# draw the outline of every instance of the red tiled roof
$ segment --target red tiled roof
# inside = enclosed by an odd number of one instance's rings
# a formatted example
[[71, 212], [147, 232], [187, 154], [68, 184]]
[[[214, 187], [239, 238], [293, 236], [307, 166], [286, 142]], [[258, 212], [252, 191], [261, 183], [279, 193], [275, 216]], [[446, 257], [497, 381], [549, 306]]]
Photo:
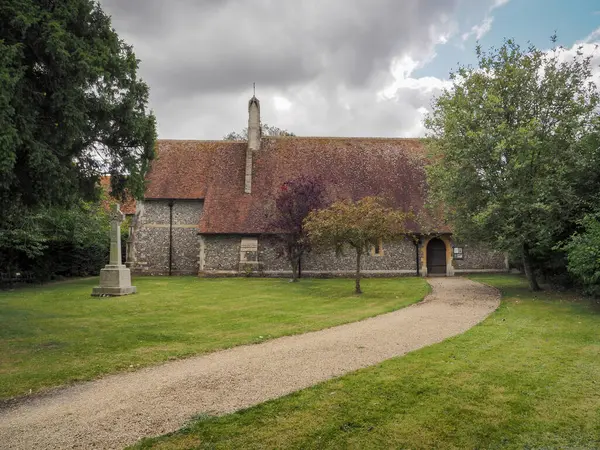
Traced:
[[223, 164], [226, 155], [233, 153], [245, 154], [247, 144], [243, 142], [227, 141], [200, 141], [158, 140], [157, 158], [153, 162], [146, 178], [149, 182], [146, 189], [145, 198], [152, 199], [198, 199], [205, 198], [215, 166]]
[[[351, 138], [266, 137], [262, 139], [260, 150], [254, 154], [251, 194], [244, 194], [244, 179], [246, 142], [225, 141], [158, 141], [158, 154], [147, 177], [148, 184], [145, 198], [150, 199], [204, 199], [204, 210], [198, 227], [201, 233], [257, 234], [271, 231], [268, 226], [275, 208], [275, 200], [283, 183], [303, 175], [321, 179], [330, 200], [349, 198], [355, 200], [368, 196], [376, 195], [390, 199], [395, 207], [422, 214], [426, 190], [423, 147], [419, 139]], [[416, 232], [418, 227], [413, 223], [409, 226]]]
[[[120, 205], [120, 209], [122, 213], [127, 215], [136, 213], [136, 202], [134, 198], [127, 194], [124, 201], [112, 198], [116, 201], [119, 201]], [[100, 176], [100, 184], [103, 190], [110, 196], [110, 176]], [[106, 201], [104, 206], [107, 210], [111, 207]]]

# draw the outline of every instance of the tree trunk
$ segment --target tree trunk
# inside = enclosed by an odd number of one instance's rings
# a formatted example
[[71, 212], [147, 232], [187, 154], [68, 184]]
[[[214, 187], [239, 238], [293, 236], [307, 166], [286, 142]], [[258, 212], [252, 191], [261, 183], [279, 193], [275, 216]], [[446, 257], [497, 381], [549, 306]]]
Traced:
[[358, 249], [357, 250], [357, 263], [356, 267], [355, 288], [355, 293], [358, 294], [362, 294], [361, 285], [360, 287], [361, 275], [361, 260], [362, 250]]
[[529, 250], [528, 244], [523, 244], [523, 252], [522, 257], [525, 274], [529, 283], [530, 289], [533, 291], [539, 291], [541, 290], [536, 278], [536, 276], [532, 266], [531, 257]]
[[13, 288], [13, 284], [12, 269], [13, 263], [16, 259], [16, 257], [14, 257], [14, 253], [12, 249], [7, 253], [9, 254], [8, 259], [7, 269], [8, 271], [8, 288], [11, 289]]
[[291, 258], [292, 272], [292, 280], [293, 282], [297, 282], [298, 280], [298, 258], [294, 256], [294, 257]]

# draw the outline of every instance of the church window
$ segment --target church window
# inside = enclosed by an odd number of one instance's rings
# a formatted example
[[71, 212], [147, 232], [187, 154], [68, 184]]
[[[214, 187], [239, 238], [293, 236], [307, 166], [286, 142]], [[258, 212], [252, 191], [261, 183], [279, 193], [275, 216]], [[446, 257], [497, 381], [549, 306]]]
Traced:
[[371, 246], [371, 256], [383, 256], [384, 252], [383, 251], [383, 246], [382, 239], [379, 239], [376, 244]]

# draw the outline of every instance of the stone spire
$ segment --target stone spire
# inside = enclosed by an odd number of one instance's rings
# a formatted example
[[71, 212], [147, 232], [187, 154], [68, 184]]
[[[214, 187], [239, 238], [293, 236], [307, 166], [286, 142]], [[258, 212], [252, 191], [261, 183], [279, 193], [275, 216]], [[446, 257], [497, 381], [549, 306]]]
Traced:
[[249, 101], [248, 109], [249, 113], [248, 130], [248, 146], [251, 150], [256, 151], [260, 150], [261, 129], [260, 122], [260, 102], [254, 95]]
[[260, 109], [260, 103], [254, 94], [253, 97], [249, 100], [248, 109], [249, 114], [248, 129], [248, 145], [246, 153], [245, 184], [245, 193], [251, 193], [252, 175], [252, 162], [253, 152], [260, 150], [261, 138]]

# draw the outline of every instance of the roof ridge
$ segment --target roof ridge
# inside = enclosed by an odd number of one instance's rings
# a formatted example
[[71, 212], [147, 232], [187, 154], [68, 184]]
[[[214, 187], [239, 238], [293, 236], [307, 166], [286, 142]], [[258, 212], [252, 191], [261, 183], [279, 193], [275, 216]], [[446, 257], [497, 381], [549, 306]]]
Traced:
[[[420, 137], [380, 137], [374, 136], [370, 137], [348, 136], [262, 136], [262, 139], [303, 139], [326, 140], [394, 140], [399, 141], [420, 140], [424, 138]], [[219, 139], [221, 140], [211, 139], [157, 139], [157, 142], [192, 142], [215, 143], [246, 143], [248, 140], [227, 140]]]
[[218, 143], [243, 143], [247, 141], [224, 140], [222, 139], [157, 139], [157, 142], [204, 142], [209, 143], [207, 142]]
[[396, 137], [374, 136], [367, 137], [353, 136], [265, 136], [262, 138], [269, 139], [292, 139], [296, 138], [303, 139], [316, 139], [339, 140], [419, 140], [424, 138], [418, 137]]

